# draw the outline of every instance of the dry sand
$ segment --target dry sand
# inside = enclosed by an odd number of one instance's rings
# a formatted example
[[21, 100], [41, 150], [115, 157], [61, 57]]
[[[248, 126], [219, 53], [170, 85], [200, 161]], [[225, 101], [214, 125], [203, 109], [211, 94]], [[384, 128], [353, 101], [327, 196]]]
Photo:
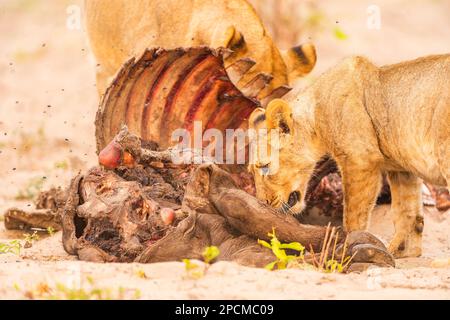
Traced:
[[[1, 255], [0, 260], [0, 298], [25, 298], [29, 290], [36, 290], [45, 283], [54, 289], [59, 283], [68, 287], [97, 288], [111, 290], [112, 297], [118, 298], [119, 287], [131, 293], [125, 297], [132, 298], [134, 290], [139, 290], [140, 298], [147, 299], [450, 299], [450, 269], [430, 267], [431, 262], [436, 258], [450, 257], [450, 239], [448, 235], [449, 218], [447, 213], [445, 218], [434, 210], [427, 210], [424, 237], [424, 256], [420, 258], [397, 260], [397, 269], [372, 268], [362, 274], [326, 274], [317, 272], [291, 269], [271, 272], [263, 269], [247, 268], [234, 263], [224, 262], [213, 264], [202, 278], [196, 279], [192, 277], [185, 271], [184, 264], [179, 262], [150, 264], [101, 264], [82, 262], [66, 254], [62, 248], [60, 233], [39, 241], [31, 248], [22, 250], [20, 257], [13, 254]], [[373, 232], [383, 229], [384, 233], [390, 233], [380, 226], [385, 224], [388, 208], [384, 206], [376, 209]], [[0, 231], [0, 241], [7, 237], [16, 238], [18, 233], [14, 234]], [[89, 283], [89, 278], [94, 279], [94, 286]], [[145, 279], [140, 276], [145, 273]], [[389, 235], [382, 238], [388, 239]]]
[[[4, 45], [0, 49], [0, 214], [12, 206], [29, 207], [32, 200], [16, 200], [17, 195], [29, 192], [42, 181], [44, 189], [54, 185], [66, 185], [71, 177], [80, 170], [85, 170], [96, 163], [93, 119], [98, 104], [94, 73], [96, 65], [91, 55], [83, 30], [70, 30], [66, 28], [67, 6], [81, 1], [54, 0], [50, 6], [48, 1], [36, 0], [3, 0], [0, 5], [0, 32]], [[116, 289], [120, 287], [140, 290], [142, 298], [157, 299], [214, 299], [218, 298], [267, 299], [380, 299], [399, 298], [414, 299], [450, 299], [450, 268], [431, 267], [433, 259], [450, 259], [450, 212], [439, 212], [432, 208], [426, 208], [423, 258], [397, 260], [397, 269], [372, 269], [361, 274], [340, 275], [298, 270], [287, 270], [274, 272], [243, 267], [233, 263], [215, 263], [202, 278], [194, 280], [187, 277], [183, 264], [178, 262], [148, 265], [126, 264], [96, 264], [77, 261], [63, 251], [59, 234], [39, 240], [30, 249], [23, 249], [20, 256], [9, 254], [0, 254], [0, 299], [25, 298], [24, 292], [36, 287], [40, 283], [90, 286], [88, 278], [94, 279], [96, 287]], [[370, 2], [353, 0], [334, 2], [327, 1], [323, 6], [325, 15], [330, 21], [339, 21], [340, 26], [350, 37], [346, 40], [338, 40], [325, 30], [311, 39], [317, 43], [319, 58], [318, 66], [313, 77], [349, 54], [364, 54], [380, 64], [391, 63], [428, 54], [449, 52], [448, 35], [450, 28], [450, 0], [424, 1], [377, 1], [382, 11], [382, 29], [378, 31], [365, 28], [366, 9]], [[392, 233], [392, 225], [387, 206], [376, 208], [371, 230], [387, 242]], [[21, 232], [7, 232], [0, 226], [0, 243], [23, 237]], [[139, 277], [140, 270], [145, 272], [146, 279]]]

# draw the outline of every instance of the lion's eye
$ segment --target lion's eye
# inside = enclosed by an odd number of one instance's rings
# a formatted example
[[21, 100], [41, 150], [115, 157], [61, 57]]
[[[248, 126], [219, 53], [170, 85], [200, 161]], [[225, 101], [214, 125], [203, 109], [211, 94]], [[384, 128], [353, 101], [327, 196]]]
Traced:
[[269, 174], [270, 170], [269, 167], [270, 163], [266, 163], [268, 164], [262, 164], [264, 165], [259, 164], [255, 166], [259, 169], [261, 175], [265, 176]]
[[289, 207], [293, 207], [300, 199], [300, 193], [297, 191], [293, 191], [289, 196], [288, 203]]
[[270, 170], [269, 171], [269, 166], [268, 165], [261, 168], [260, 169], [261, 175], [265, 176], [269, 174]]

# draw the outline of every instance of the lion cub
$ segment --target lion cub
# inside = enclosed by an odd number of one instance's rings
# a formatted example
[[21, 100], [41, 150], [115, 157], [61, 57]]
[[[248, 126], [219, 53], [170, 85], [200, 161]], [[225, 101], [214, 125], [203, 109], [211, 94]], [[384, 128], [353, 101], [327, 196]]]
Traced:
[[278, 160], [276, 164], [268, 158], [257, 155], [249, 169], [254, 173], [258, 197], [277, 207], [288, 207], [291, 212], [300, 212], [304, 206], [304, 199], [307, 185], [317, 161], [326, 155], [332, 156], [338, 164], [342, 177], [344, 192], [344, 225], [347, 231], [366, 229], [380, 188], [383, 173], [387, 174], [392, 194], [392, 208], [394, 215], [395, 234], [389, 248], [396, 257], [408, 257], [421, 255], [423, 223], [421, 195], [421, 179], [449, 187], [450, 177], [450, 54], [425, 57], [393, 65], [378, 67], [363, 57], [353, 57], [347, 59], [321, 76], [312, 86], [302, 93], [286, 101], [278, 99], [271, 102], [266, 109], [256, 109], [250, 118], [250, 129], [265, 128], [269, 131], [277, 129], [280, 134], [277, 143], [271, 141], [267, 146], [278, 152]]

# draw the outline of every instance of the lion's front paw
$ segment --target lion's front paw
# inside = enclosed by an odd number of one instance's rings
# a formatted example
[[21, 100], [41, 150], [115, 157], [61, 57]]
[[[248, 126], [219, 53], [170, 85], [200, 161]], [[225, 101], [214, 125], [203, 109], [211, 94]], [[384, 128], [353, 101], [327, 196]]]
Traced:
[[395, 235], [389, 245], [389, 251], [395, 258], [418, 257], [422, 254], [422, 239], [421, 234], [413, 233], [409, 234], [399, 234]]

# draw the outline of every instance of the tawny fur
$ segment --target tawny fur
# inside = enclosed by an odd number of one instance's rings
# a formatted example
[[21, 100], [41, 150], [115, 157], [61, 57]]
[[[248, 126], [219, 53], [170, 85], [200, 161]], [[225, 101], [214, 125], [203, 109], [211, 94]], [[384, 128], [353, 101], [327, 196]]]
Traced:
[[[256, 158], [256, 164], [249, 167], [255, 174], [257, 196], [277, 206], [287, 202], [290, 193], [296, 190], [301, 192], [301, 201], [291, 208], [290, 212], [300, 212], [303, 206], [307, 183], [318, 160], [325, 155], [331, 155], [336, 161], [342, 175], [344, 191], [344, 226], [349, 231], [366, 229], [380, 188], [382, 174], [386, 172], [391, 187], [395, 234], [389, 249], [396, 257], [419, 256], [421, 252], [423, 222], [420, 187], [422, 178], [431, 183], [450, 187], [450, 54], [424, 57], [415, 60], [379, 68], [363, 57], [353, 57], [347, 59], [321, 76], [310, 88], [288, 101], [273, 100], [266, 110], [256, 109], [250, 120], [250, 127], [273, 129], [289, 128], [288, 133], [281, 133], [279, 145], [275, 145], [279, 153], [279, 169], [275, 168], [268, 159]], [[270, 169], [269, 175], [262, 175], [261, 167]]]
[[273, 88], [288, 84], [288, 80], [309, 73], [315, 65], [316, 59], [314, 47], [310, 44], [293, 48], [285, 52], [281, 53], [267, 33], [260, 19], [250, 4], [244, 0], [131, 0], [85, 0], [86, 24], [91, 46], [98, 62], [97, 85], [100, 94], [104, 93], [110, 79], [128, 58], [140, 55], [146, 48], [159, 47], [170, 49], [181, 47], [208, 46], [213, 48], [226, 47], [235, 52], [225, 60], [226, 66], [243, 57], [252, 59], [257, 63], [241, 81], [243, 86], [257, 74], [262, 72], [270, 74], [275, 77], [262, 95], [270, 93]]

